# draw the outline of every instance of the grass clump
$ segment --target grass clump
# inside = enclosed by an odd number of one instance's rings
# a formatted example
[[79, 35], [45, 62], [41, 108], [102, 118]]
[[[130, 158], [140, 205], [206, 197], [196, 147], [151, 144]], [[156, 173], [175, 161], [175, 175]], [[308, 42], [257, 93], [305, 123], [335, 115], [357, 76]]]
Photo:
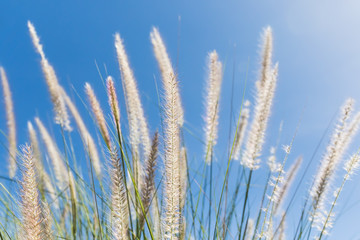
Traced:
[[[227, 147], [228, 155], [222, 158], [216, 151], [221, 104], [220, 98], [224, 67], [217, 52], [212, 50], [208, 56], [208, 73], [204, 113], [204, 153], [195, 165], [188, 153], [184, 132], [188, 131], [179, 88], [180, 79], [174, 70], [163, 40], [157, 27], [152, 29], [150, 38], [161, 75], [163, 94], [160, 103], [162, 124], [151, 140], [151, 132], [141, 100], [141, 95], [120, 34], [115, 34], [115, 49], [121, 75], [121, 84], [124, 92], [128, 131], [124, 128], [116, 90], [117, 81], [110, 76], [106, 77], [106, 89], [109, 107], [102, 105], [90, 83], [85, 83], [85, 93], [99, 138], [93, 138], [95, 131], [87, 126], [74, 102], [60, 83], [52, 66], [46, 57], [33, 23], [28, 22], [31, 39], [41, 58], [40, 62], [54, 109], [54, 123], [59, 125], [52, 136], [39, 117], [35, 117], [34, 126], [28, 121], [29, 144], [22, 148], [22, 153], [17, 152], [15, 121], [9, 83], [4, 68], [0, 69], [8, 127], [9, 177], [1, 186], [0, 197], [0, 239], [207, 239], [296, 239], [323, 238], [330, 232], [334, 218], [334, 209], [344, 185], [359, 166], [359, 152], [355, 153], [344, 165], [342, 160], [360, 125], [360, 112], [352, 116], [354, 102], [351, 98], [345, 102], [333, 134], [310, 187], [301, 197], [298, 193], [299, 185], [304, 183], [304, 176], [297, 176], [303, 160], [301, 156], [294, 160], [289, 167], [290, 155], [298, 128], [291, 142], [283, 147], [283, 158], [279, 161], [278, 142], [271, 148], [266, 167], [264, 149], [267, 130], [277, 84], [279, 64], [272, 61], [273, 43], [272, 28], [263, 29], [261, 63], [252, 107], [249, 100], [242, 100], [236, 126], [231, 133], [231, 140]], [[334, 179], [341, 165], [345, 171], [341, 184], [337, 186]], [[75, 147], [74, 137], [78, 133], [82, 141], [82, 148]], [[288, 218], [297, 223], [295, 229], [287, 229]], [[303, 204], [300, 208], [294, 202], [295, 197], [303, 198]], [[261, 191], [254, 183], [255, 177], [262, 179]], [[14, 173], [19, 165], [22, 173], [21, 179]], [[217, 169], [215, 158], [225, 169]], [[334, 187], [338, 187], [333, 196], [329, 193]], [[267, 168], [259, 173], [261, 167]]]

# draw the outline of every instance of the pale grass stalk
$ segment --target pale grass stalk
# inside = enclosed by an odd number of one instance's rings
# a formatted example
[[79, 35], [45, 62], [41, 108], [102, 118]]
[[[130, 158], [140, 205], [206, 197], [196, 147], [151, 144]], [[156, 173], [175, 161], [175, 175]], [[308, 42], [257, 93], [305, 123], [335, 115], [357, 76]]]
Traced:
[[208, 165], [211, 161], [211, 157], [213, 150], [213, 148], [216, 144], [218, 132], [219, 105], [219, 101], [221, 88], [222, 76], [222, 64], [218, 59], [218, 55], [215, 50], [210, 53], [208, 58], [209, 64], [208, 62], [209, 73], [207, 81], [207, 91], [205, 101], [205, 106], [206, 110], [205, 117], [205, 160]]
[[273, 69], [271, 66], [271, 60], [272, 48], [268, 46], [272, 46], [272, 32], [270, 26], [264, 30], [263, 45], [263, 58], [261, 71], [261, 77], [257, 83], [257, 95], [255, 100], [254, 117], [251, 124], [245, 149], [241, 164], [248, 168], [253, 169], [257, 169], [259, 166], [261, 153], [264, 142], [265, 134], [270, 113], [276, 86], [278, 70], [278, 65], [277, 63]]
[[43, 240], [50, 240], [54, 239], [53, 236], [52, 223], [52, 219], [51, 214], [50, 207], [48, 203], [43, 201], [42, 204], [42, 230]]
[[151, 140], [149, 134], [148, 125], [145, 117], [138, 90], [136, 81], [132, 70], [124, 47], [123, 42], [118, 33], [116, 33], [115, 38], [115, 44], [119, 66], [121, 72], [121, 76], [123, 84], [125, 97], [127, 108], [128, 120], [129, 124], [130, 138], [132, 145], [138, 145], [140, 142], [143, 148], [145, 160], [149, 156], [151, 149]]
[[37, 173], [40, 177], [41, 178], [42, 178], [41, 174], [45, 173], [43, 164], [42, 163], [42, 159], [38, 141], [37, 138], [37, 134], [35, 129], [30, 121], [28, 121], [27, 124], [29, 137], [32, 148], [35, 161], [35, 165]]
[[281, 163], [278, 163], [276, 160], [276, 149], [275, 147], [271, 147], [270, 150], [270, 155], [268, 159], [267, 164], [269, 167], [271, 173], [275, 173], [279, 171], [281, 167]]
[[354, 102], [353, 99], [348, 99], [342, 108], [342, 113], [339, 120], [329, 144], [326, 153], [322, 159], [321, 164], [314, 181], [314, 184], [310, 192], [310, 196], [312, 197], [313, 201], [313, 219], [315, 216], [315, 221], [316, 223], [317, 214], [324, 206], [324, 202], [334, 173], [341, 159], [357, 129], [353, 127], [349, 128], [349, 123], [348, 123], [353, 107]]
[[[156, 132], [153, 138], [152, 143], [151, 150], [148, 159], [146, 159], [145, 164], [145, 174], [144, 179], [142, 183], [143, 184], [141, 193], [142, 197], [141, 196], [143, 206], [146, 214], [149, 212], [150, 204], [154, 209], [155, 201], [157, 201], [156, 191], [155, 180], [155, 174], [158, 152], [159, 139], [158, 138], [158, 132]], [[145, 217], [146, 216], [142, 216], [140, 220], [140, 226], [142, 227], [144, 223]]]
[[129, 239], [129, 216], [127, 200], [126, 195], [126, 189], [124, 184], [123, 173], [121, 168], [120, 161], [116, 148], [112, 148], [110, 154], [110, 167], [111, 189], [111, 200], [112, 208], [111, 212], [112, 224], [112, 230], [111, 239], [118, 240], [124, 240]]
[[79, 132], [85, 145], [87, 146], [87, 150], [95, 171], [96, 174], [99, 178], [101, 175], [101, 165], [99, 156], [96, 145], [85, 124], [82, 118], [73, 102], [71, 101], [70, 97], [66, 94], [65, 90], [60, 87], [59, 87], [64, 100], [69, 109], [73, 116], [79, 130]]
[[36, 123], [39, 129], [42, 138], [52, 163], [54, 174], [58, 184], [59, 188], [63, 191], [64, 187], [68, 185], [68, 176], [66, 167], [64, 163], [61, 155], [56, 144], [39, 118], [35, 117], [35, 123]]
[[187, 152], [185, 147], [181, 147], [180, 154], [180, 159], [179, 163], [180, 165], [179, 169], [180, 179], [180, 209], [183, 209], [185, 205], [186, 200], [187, 182]]
[[247, 225], [245, 235], [245, 240], [251, 240], [253, 237], [254, 225], [254, 221], [253, 219], [249, 219]]
[[57, 77], [54, 69], [52, 65], [48, 61], [43, 50], [43, 47], [38, 36], [34, 26], [29, 20], [28, 25], [29, 30], [33, 43], [34, 47], [41, 57], [41, 64], [42, 70], [46, 80], [51, 97], [51, 100], [54, 106], [55, 118], [55, 122], [60, 125], [65, 129], [63, 130], [71, 131], [72, 129], [70, 125], [70, 122], [67, 110], [63, 98], [62, 98]]
[[274, 194], [276, 195], [278, 200], [275, 202], [274, 213], [275, 214], [281, 205], [286, 196], [287, 196], [288, 192], [290, 189], [289, 187], [291, 186], [294, 179], [301, 165], [303, 159], [300, 155], [292, 165], [288, 172], [287, 177], [286, 175], [285, 180], [278, 189], [278, 190], [279, 191]]
[[[130, 211], [129, 209], [130, 215], [132, 220], [135, 221], [138, 219], [138, 212], [136, 211], [141, 211], [140, 207], [138, 203], [136, 198], [136, 191], [134, 185], [134, 183], [130, 175], [130, 171], [128, 169], [127, 171], [127, 179], [131, 180], [129, 181], [127, 181], [127, 189], [126, 191], [129, 196], [129, 199], [128, 199], [131, 204], [130, 205]], [[137, 209], [134, 208], [138, 207]], [[136, 207], [135, 206], [136, 204]]]
[[28, 240], [42, 240], [42, 231], [41, 227], [42, 217], [42, 210], [40, 204], [38, 188], [37, 189], [36, 175], [32, 150], [30, 146], [26, 145], [22, 150], [23, 154], [23, 165], [21, 187], [21, 203], [20, 207], [22, 216], [22, 228], [21, 239]]
[[282, 213], [282, 216], [281, 221], [279, 227], [279, 232], [278, 239], [281, 240], [286, 240], [286, 217], [285, 219], [286, 213], [284, 213], [286, 212]]
[[59, 223], [60, 227], [58, 228], [61, 232], [62, 230], [63, 235], [67, 234], [66, 233], [66, 221], [70, 212], [70, 204], [66, 203], [62, 210]]
[[15, 115], [13, 109], [12, 93], [11, 93], [7, 77], [4, 68], [0, 66], [0, 73], [1, 81], [3, 89], [4, 98], [6, 114], [7, 125], [8, 131], [8, 139], [9, 145], [8, 149], [9, 153], [9, 176], [10, 178], [14, 178], [16, 171], [17, 167], [16, 160], [17, 145], [16, 142], [16, 134]]
[[347, 149], [350, 143], [355, 136], [359, 129], [360, 121], [360, 112], [359, 110], [352, 118], [347, 125], [347, 126], [344, 131], [344, 140], [339, 147], [339, 148], [343, 149], [343, 151], [344, 153]]
[[335, 191], [334, 195], [335, 197], [328, 212], [324, 211], [323, 214], [322, 212], [324, 221], [322, 223], [322, 228], [320, 228], [321, 232], [319, 238], [320, 239], [321, 239], [323, 235], [327, 235], [328, 234], [327, 229], [332, 227], [332, 218], [334, 218], [333, 210], [340, 195], [341, 191], [342, 191], [344, 186], [347, 181], [354, 173], [354, 171], [358, 169], [360, 165], [360, 158], [359, 153], [358, 153], [351, 156], [348, 161], [344, 164], [344, 168], [346, 172], [343, 178], [343, 180], [341, 186]]
[[260, 239], [264, 238], [265, 239], [273, 239], [274, 235], [273, 220], [271, 217], [268, 221], [268, 224], [267, 228], [263, 234], [262, 232], [258, 238]]
[[89, 83], [85, 83], [85, 91], [88, 97], [88, 100], [90, 104], [93, 113], [100, 130], [102, 136], [108, 148], [112, 147], [111, 146], [111, 142], [105, 119], [102, 109], [93, 89]]
[[113, 80], [111, 76], [108, 76], [107, 79], [107, 91], [108, 99], [112, 114], [114, 122], [114, 124], [119, 126], [119, 130], [121, 129], [120, 126], [120, 113], [117, 96], [116, 91]]
[[240, 159], [241, 148], [244, 140], [246, 129], [247, 131], [248, 122], [250, 114], [250, 108], [249, 110], [250, 103], [249, 101], [245, 101], [244, 105], [244, 109], [242, 109], [241, 113], [240, 120], [238, 128], [236, 132], [235, 140], [234, 149], [233, 159], [237, 160], [241, 160]]
[[[154, 27], [151, 33], [150, 34], [151, 41], [153, 46], [154, 53], [157, 60], [162, 77], [164, 88], [170, 88], [174, 87], [169, 85], [168, 79], [174, 77], [176, 78], [176, 75], [174, 71], [169, 57], [164, 43], [162, 39], [158, 29]], [[174, 103], [178, 113], [178, 123], [181, 127], [182, 126], [184, 122], [184, 111], [182, 107], [181, 99], [179, 89], [177, 85], [176, 87], [175, 97], [175, 101]]]
[[34, 159], [36, 172], [39, 180], [39, 188], [44, 190], [45, 188], [49, 193], [54, 204], [57, 209], [59, 207], [59, 203], [56, 194], [55, 189], [51, 181], [50, 177], [45, 170], [43, 164], [40, 150], [36, 131], [30, 121], [28, 121], [28, 130], [30, 142], [33, 150]]
[[261, 91], [261, 88], [265, 86], [268, 73], [271, 69], [272, 61], [273, 41], [272, 30], [270, 26], [269, 26], [264, 29], [264, 30], [262, 38], [263, 39], [262, 48], [262, 56], [261, 63], [260, 80], [256, 84], [258, 91]]
[[[135, 184], [138, 194], [142, 192], [142, 183], [144, 175], [143, 169], [140, 160], [140, 156], [137, 154], [136, 153], [134, 157], [133, 155], [133, 168]], [[141, 213], [141, 209], [140, 205], [138, 201], [135, 202], [136, 212]], [[136, 191], [134, 187], [134, 199], [136, 199]]]
[[275, 212], [275, 207], [279, 200], [279, 194], [281, 190], [281, 186], [284, 182], [285, 180], [284, 176], [285, 174], [284, 167], [285, 165], [291, 150], [295, 136], [294, 136], [290, 145], [284, 145], [283, 148], [286, 154], [284, 160], [280, 166], [280, 168], [275, 172], [277, 175], [272, 175], [268, 184], [269, 186], [273, 187], [271, 193], [268, 197], [268, 202], [266, 207], [267, 208], [261, 209], [265, 211], [264, 219], [262, 224], [261, 231], [259, 235], [260, 238], [264, 236], [271, 236], [268, 234], [273, 233], [273, 220]]
[[[179, 176], [180, 181], [179, 186], [180, 184], [180, 200], [179, 198], [180, 206], [180, 212], [183, 214], [186, 201], [187, 185], [187, 155], [186, 148], [181, 146], [179, 163], [180, 165], [179, 169], [180, 173], [179, 171], [180, 178]], [[180, 239], [185, 239], [186, 231], [186, 221], [185, 217], [183, 217], [179, 220], [181, 220], [180, 225]]]
[[75, 181], [75, 180], [71, 171], [69, 171], [69, 177], [68, 175], [69, 181], [69, 185], [70, 193], [72, 200], [72, 201], [76, 202], [77, 198], [76, 188]]
[[180, 181], [179, 167], [180, 139], [180, 131], [178, 121], [179, 112], [178, 112], [176, 92], [177, 92], [177, 82], [175, 76], [170, 76], [166, 79], [167, 83], [164, 84], [165, 96], [165, 104], [164, 108], [166, 116], [165, 119], [165, 168], [164, 191], [164, 208], [165, 206], [164, 214], [162, 219], [163, 223], [163, 234], [164, 239], [178, 239], [179, 233], [179, 229], [182, 216], [180, 209], [180, 203], [179, 199], [180, 187], [179, 181]]
[[156, 239], [161, 239], [161, 233], [162, 235], [161, 228], [161, 215], [159, 207], [158, 198], [156, 197], [154, 197], [152, 205], [153, 206], [152, 209], [153, 222], [154, 230], [153, 232], [155, 240]]

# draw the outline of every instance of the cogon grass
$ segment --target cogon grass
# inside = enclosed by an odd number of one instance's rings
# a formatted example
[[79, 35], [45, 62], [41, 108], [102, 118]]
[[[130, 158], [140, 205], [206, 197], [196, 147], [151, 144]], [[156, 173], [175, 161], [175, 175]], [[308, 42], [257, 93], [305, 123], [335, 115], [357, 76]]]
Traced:
[[[115, 85], [118, 79], [108, 76], [106, 80], [106, 89], [109, 105], [105, 107], [101, 105], [90, 83], [85, 83], [85, 93], [99, 131], [98, 143], [92, 136], [92, 130], [86, 125], [81, 113], [59, 82], [53, 67], [46, 58], [43, 47], [32, 23], [27, 23], [33, 43], [41, 58], [41, 65], [54, 107], [55, 123], [61, 126], [60, 133], [55, 129], [52, 136], [39, 118], [35, 118], [36, 129], [29, 120], [27, 127], [29, 140], [32, 146], [22, 148], [21, 164], [22, 176], [18, 181], [10, 166], [10, 175], [15, 177], [14, 183], [20, 185], [19, 201], [13, 200], [12, 189], [0, 191], [0, 207], [5, 213], [0, 215], [0, 236], [17, 239], [193, 239], [283, 239], [290, 237], [295, 239], [322, 238], [331, 230], [334, 215], [334, 210], [344, 185], [359, 167], [359, 154], [355, 154], [343, 164], [341, 160], [355, 135], [360, 123], [360, 112], [352, 115], [354, 102], [350, 98], [345, 104], [311, 187], [305, 196], [308, 200], [300, 210], [299, 230], [292, 234], [288, 222], [291, 217], [288, 210], [297, 211], [297, 206], [291, 201], [284, 212], [281, 207], [287, 201], [301, 163], [301, 158], [296, 159], [289, 168], [287, 160], [291, 153], [292, 143], [283, 147], [283, 152], [277, 153], [278, 141], [270, 151], [270, 156], [265, 156], [263, 149], [267, 141], [266, 135], [278, 77], [279, 64], [273, 64], [273, 39], [271, 27], [265, 28], [262, 35], [262, 49], [259, 74], [255, 87], [256, 91], [252, 106], [248, 100], [242, 105], [236, 128], [232, 129], [233, 142], [225, 149], [229, 154], [225, 172], [215, 167], [224, 164], [222, 144], [216, 145], [218, 138], [218, 126], [222, 116], [222, 110], [219, 106], [223, 69], [219, 54], [215, 50], [209, 53], [208, 74], [205, 100], [204, 149], [201, 159], [195, 158], [188, 145], [186, 132], [190, 132], [192, 127], [185, 122], [180, 93], [178, 74], [174, 70], [162, 37], [156, 27], [150, 32], [150, 40], [159, 69], [162, 82], [161, 112], [163, 123], [159, 132], [155, 131], [154, 138], [150, 138], [151, 129], [146, 118], [136, 80], [120, 34], [115, 34], [115, 44], [114, 48], [119, 66], [128, 122], [123, 122], [120, 113], [120, 106]], [[9, 152], [16, 156], [16, 144], [15, 120], [9, 87], [5, 72], [1, 67], [1, 74], [8, 124]], [[262, 198], [257, 195], [253, 179], [264, 172], [255, 171], [265, 165], [262, 160], [267, 158], [269, 167], [263, 169], [269, 177], [265, 184]], [[72, 137], [77, 130], [81, 135], [85, 156], [81, 156]], [[339, 187], [332, 179], [336, 176], [337, 170], [342, 164], [345, 171]], [[64, 150], [58, 148], [57, 133], [62, 135]], [[90, 159], [90, 170], [82, 168], [84, 159]], [[70, 116], [75, 123], [73, 132], [62, 130], [70, 130]], [[338, 187], [333, 198], [328, 194], [334, 187]], [[211, 168], [209, 177], [205, 171], [208, 162]], [[236, 178], [236, 189], [225, 185], [233, 183]], [[281, 163], [279, 154], [286, 155]], [[42, 141], [38, 142], [37, 129]], [[93, 178], [93, 168], [98, 178]], [[210, 211], [206, 217], [204, 209]], [[103, 165], [109, 170], [103, 172]], [[284, 169], [289, 169], [286, 175]]]

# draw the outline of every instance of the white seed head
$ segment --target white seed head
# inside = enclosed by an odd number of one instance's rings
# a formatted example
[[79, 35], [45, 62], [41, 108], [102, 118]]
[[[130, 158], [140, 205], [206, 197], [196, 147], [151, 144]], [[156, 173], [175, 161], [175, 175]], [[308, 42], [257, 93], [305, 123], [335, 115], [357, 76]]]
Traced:
[[43, 46], [40, 44], [40, 40], [32, 23], [28, 20], [28, 26], [29, 30], [34, 46], [41, 57], [41, 66], [47, 83], [51, 98], [51, 100], [54, 106], [55, 118], [55, 122], [60, 125], [65, 129], [63, 130], [71, 131], [72, 129], [70, 125], [70, 121], [64, 101], [61, 95], [61, 91], [55, 71], [52, 65], [48, 61], [45, 55], [43, 50]]
[[148, 125], [145, 117], [138, 90], [136, 81], [127, 56], [122, 39], [118, 33], [115, 36], [115, 45], [121, 74], [125, 97], [127, 108], [128, 119], [130, 131], [130, 139], [133, 145], [137, 145], [141, 143], [144, 153], [145, 159], [149, 156], [151, 148], [151, 140], [149, 134]]
[[10, 89], [7, 77], [4, 68], [0, 66], [0, 73], [1, 83], [3, 88], [4, 100], [5, 104], [6, 116], [8, 132], [8, 139], [9, 145], [8, 149], [9, 153], [9, 175], [12, 179], [15, 175], [17, 167], [16, 160], [17, 145], [16, 140], [16, 134], [15, 115], [13, 109], [12, 95]]
[[217, 52], [215, 50], [209, 54], [209, 64], [208, 62], [209, 73], [207, 83], [207, 90], [205, 102], [206, 113], [205, 116], [205, 159], [208, 164], [211, 162], [211, 158], [212, 150], [215, 145], [217, 140], [218, 130], [219, 106], [219, 102], [221, 86], [222, 78], [222, 65], [218, 58]]
[[[176, 79], [176, 75], [174, 71], [169, 57], [164, 43], [157, 28], [154, 27], [151, 33], [150, 34], [150, 38], [152, 43], [155, 56], [157, 60], [162, 77], [164, 88], [164, 89], [168, 89], [170, 90], [173, 86], [169, 85], [168, 79], [171, 78], [175, 77]], [[176, 84], [175, 98], [174, 102], [175, 106], [177, 109], [178, 115], [177, 120], [179, 125], [182, 126], [184, 122], [184, 110], [183, 110], [178, 86]]]
[[89, 83], [85, 83], [85, 91], [88, 97], [88, 99], [97, 123], [107, 146], [111, 148], [111, 142], [106, 123], [104, 115], [99, 102], [96, 97], [94, 91]]

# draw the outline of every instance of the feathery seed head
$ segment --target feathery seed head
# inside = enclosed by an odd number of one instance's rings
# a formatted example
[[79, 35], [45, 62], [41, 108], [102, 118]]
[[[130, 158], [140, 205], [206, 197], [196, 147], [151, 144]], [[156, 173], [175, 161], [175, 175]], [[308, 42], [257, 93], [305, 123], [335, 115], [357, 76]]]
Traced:
[[[165, 91], [171, 91], [172, 86], [169, 83], [168, 79], [174, 78], [176, 75], [174, 71], [169, 57], [164, 43], [157, 28], [153, 27], [153, 29], [151, 33], [150, 34], [151, 41], [153, 46], [154, 53], [157, 60], [162, 77], [164, 87]], [[182, 126], [184, 122], [184, 110], [183, 110], [179, 91], [178, 87], [176, 84], [175, 98], [174, 102], [176, 109], [177, 107], [178, 116], [177, 120], [179, 125]]]
[[85, 91], [88, 97], [92, 110], [93, 113], [96, 119], [96, 121], [107, 146], [110, 147], [111, 145], [110, 135], [109, 135], [104, 115], [99, 102], [95, 95], [94, 91], [89, 83], [85, 83]]
[[43, 184], [43, 175], [46, 174], [41, 160], [41, 155], [39, 147], [39, 144], [37, 139], [37, 135], [35, 130], [31, 122], [29, 120], [28, 123], [28, 129], [30, 142], [32, 147], [33, 151], [35, 166], [36, 171], [40, 179], [41, 184]]
[[115, 36], [115, 44], [121, 75], [126, 103], [128, 119], [130, 131], [130, 140], [134, 149], [137, 149], [137, 145], [141, 143], [144, 153], [144, 159], [148, 158], [151, 150], [151, 140], [149, 134], [148, 125], [145, 116], [135, 78], [128, 59], [123, 42], [118, 33]]
[[[141, 196], [143, 206], [145, 210], [145, 212], [149, 212], [150, 204], [150, 202], [152, 206], [154, 209], [157, 202], [157, 198], [155, 190], [156, 190], [155, 181], [155, 175], [156, 165], [157, 161], [156, 161], [158, 153], [158, 147], [159, 143], [158, 132], [155, 132], [154, 136], [152, 140], [151, 152], [148, 158], [145, 162], [145, 175], [142, 184], [141, 190], [142, 198]], [[143, 226], [145, 217], [141, 215], [140, 224], [141, 228]]]
[[205, 128], [205, 140], [206, 144], [205, 151], [205, 159], [208, 164], [211, 162], [211, 158], [212, 150], [216, 143], [218, 131], [217, 126], [218, 128], [219, 108], [219, 102], [221, 86], [222, 78], [222, 65], [220, 61], [218, 61], [218, 56], [215, 50], [209, 54], [209, 64], [208, 62], [209, 73], [207, 83], [207, 93], [206, 100], [205, 105], [206, 103]]
[[116, 91], [113, 80], [111, 76], [108, 76], [107, 79], [107, 92], [109, 104], [111, 109], [114, 121], [115, 124], [119, 124], [120, 127], [120, 113]]
[[345, 163], [344, 168], [346, 172], [350, 175], [352, 175], [356, 169], [357, 170], [360, 166], [360, 158], [359, 154], [353, 154], [355, 155], [351, 156], [349, 160]]
[[261, 73], [261, 77], [257, 84], [257, 91], [256, 102], [254, 112], [254, 117], [251, 124], [245, 149], [243, 158], [241, 160], [241, 164], [251, 169], [257, 169], [259, 165], [261, 153], [264, 142], [265, 134], [269, 117], [270, 117], [271, 109], [276, 87], [278, 70], [278, 64], [276, 64], [273, 69], [271, 65], [272, 45], [272, 37], [271, 28], [267, 28], [264, 33], [265, 37], [263, 45], [264, 52], [262, 58]]
[[175, 239], [178, 234], [182, 217], [180, 209], [180, 173], [179, 169], [180, 137], [180, 131], [178, 121], [179, 112], [176, 104], [177, 100], [176, 94], [177, 90], [177, 82], [175, 76], [171, 76], [167, 79], [166, 79], [168, 87], [165, 86], [165, 105], [164, 107], [166, 116], [165, 121], [165, 176], [164, 187], [165, 209], [163, 218], [163, 231], [165, 239]]
[[183, 209], [185, 205], [186, 198], [187, 184], [187, 156], [186, 149], [185, 147], [181, 147], [180, 154], [180, 162], [179, 160], [180, 168], [179, 166], [180, 174], [180, 209]]
[[29, 137], [33, 152], [35, 165], [36, 172], [39, 179], [39, 188], [42, 189], [46, 189], [46, 190], [50, 195], [51, 199], [54, 204], [55, 208], [59, 208], [59, 203], [57, 193], [56, 195], [55, 190], [51, 180], [49, 176], [45, 170], [43, 164], [38, 140], [36, 131], [30, 121], [28, 121], [28, 127]]
[[238, 124], [238, 128], [236, 132], [234, 150], [233, 159], [238, 160], [240, 159], [240, 155], [241, 149], [245, 135], [245, 133], [247, 129], [249, 116], [250, 116], [250, 111], [249, 107], [250, 105], [250, 101], [246, 100], [244, 103], [244, 107], [241, 111], [240, 121]]
[[129, 222], [129, 218], [128, 205], [126, 195], [126, 189], [124, 184], [123, 171], [120, 165], [120, 160], [118, 154], [118, 152], [114, 146], [110, 151], [110, 167], [111, 189], [111, 199], [112, 209], [111, 213], [112, 223], [112, 239], [117, 240], [124, 240], [129, 239], [128, 230]]
[[5, 104], [6, 116], [8, 132], [8, 139], [9, 145], [8, 149], [9, 153], [9, 175], [12, 179], [15, 175], [17, 167], [16, 162], [16, 153], [17, 151], [16, 136], [15, 115], [13, 110], [13, 106], [12, 95], [10, 89], [9, 84], [4, 68], [0, 66], [0, 74], [1, 82], [3, 89], [4, 100]]
[[343, 155], [350, 143], [358, 127], [359, 121], [355, 118], [356, 121], [348, 122], [349, 118], [353, 109], [354, 99], [347, 99], [345, 103], [341, 109], [341, 115], [336, 126], [326, 152], [323, 158], [322, 158], [320, 166], [315, 178], [313, 187], [310, 192], [310, 194], [313, 199], [313, 215], [318, 217], [318, 212], [323, 211], [323, 207], [324, 201], [329, 189], [329, 186], [333, 177], [335, 171], [338, 165], [341, 160]]
[[22, 148], [23, 156], [23, 168], [22, 172], [23, 178], [21, 184], [22, 188], [21, 193], [21, 203], [22, 225], [22, 239], [29, 240], [42, 240], [42, 234], [41, 223], [42, 219], [41, 212], [41, 208], [39, 200], [39, 196], [36, 179], [36, 175], [32, 150], [30, 146], [27, 145]]
[[40, 43], [40, 39], [37, 34], [36, 30], [33, 24], [29, 21], [27, 23], [29, 30], [33, 43], [34, 46], [36, 50], [40, 55], [42, 59], [45, 59], [45, 55], [44, 53], [42, 44]]
[[48, 61], [45, 55], [43, 50], [43, 46], [40, 44], [40, 40], [32, 23], [28, 20], [28, 26], [29, 30], [34, 46], [41, 57], [41, 64], [44, 75], [47, 83], [51, 98], [51, 100], [54, 106], [55, 118], [55, 123], [59, 124], [65, 129], [63, 130], [71, 131], [72, 129], [70, 125], [70, 121], [64, 101], [61, 95], [61, 91], [55, 71], [52, 65]]
[[282, 148], [286, 154], [290, 154], [291, 148], [291, 146], [289, 145], [283, 145]]
[[271, 172], [274, 173], [278, 172], [281, 168], [281, 164], [277, 162], [276, 163], [276, 159], [275, 152], [273, 155], [272, 153], [268, 159], [268, 162], [267, 163], [269, 167]]
[[52, 223], [52, 219], [51, 215], [50, 208], [49, 204], [47, 202], [43, 201], [41, 205], [42, 207], [42, 238], [40, 239], [52, 240], [53, 238]]
[[267, 75], [271, 72], [273, 43], [272, 28], [269, 26], [263, 30], [262, 37], [262, 44], [261, 49], [262, 47], [261, 58], [261, 64], [260, 79], [256, 84], [259, 92], [260, 90], [261, 92], [261, 88], [264, 87], [266, 81]]
[[289, 190], [292, 183], [295, 178], [298, 171], [301, 165], [303, 159], [302, 156], [301, 156], [296, 159], [295, 163], [293, 163], [287, 174], [285, 178], [285, 180], [278, 189], [278, 193], [275, 194], [279, 197], [277, 197], [277, 202], [275, 203], [274, 212], [275, 214], [288, 193]]
[[[33, 149], [34, 153], [34, 157], [36, 158], [40, 158], [42, 156], [38, 156], [36, 155], [40, 155], [39, 146], [37, 139], [37, 136], [36, 131], [33, 126], [31, 122], [32, 121], [28, 121], [27, 123], [29, 135], [31, 145]], [[37, 150], [39, 152], [36, 152]], [[35, 150], [36, 148], [36, 151]]]

